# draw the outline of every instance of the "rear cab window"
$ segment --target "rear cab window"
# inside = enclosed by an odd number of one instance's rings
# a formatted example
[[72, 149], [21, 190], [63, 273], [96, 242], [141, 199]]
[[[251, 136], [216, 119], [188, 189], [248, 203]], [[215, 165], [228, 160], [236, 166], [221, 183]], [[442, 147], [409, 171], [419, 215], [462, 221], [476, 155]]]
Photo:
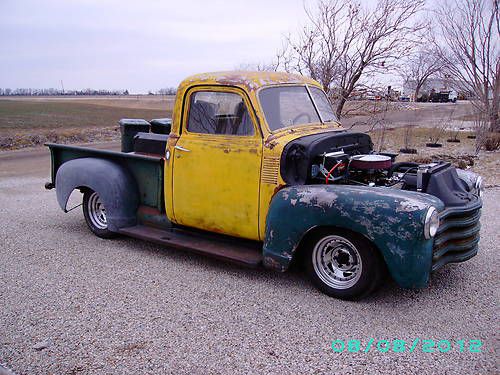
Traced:
[[197, 91], [191, 94], [187, 126], [187, 131], [193, 133], [220, 135], [250, 136], [254, 135], [254, 127], [246, 105], [241, 95], [231, 92], [207, 91]]

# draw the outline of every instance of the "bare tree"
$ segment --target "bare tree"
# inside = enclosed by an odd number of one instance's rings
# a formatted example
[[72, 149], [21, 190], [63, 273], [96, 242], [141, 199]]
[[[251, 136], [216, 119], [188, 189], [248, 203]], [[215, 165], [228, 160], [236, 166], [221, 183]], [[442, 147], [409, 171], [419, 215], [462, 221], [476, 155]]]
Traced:
[[474, 133], [475, 137], [474, 150], [476, 157], [480, 152], [482, 148], [484, 148], [486, 142], [488, 137], [488, 130], [489, 126], [487, 116], [482, 115], [478, 113], [474, 118]]
[[386, 70], [390, 67], [419, 43], [419, 32], [425, 28], [423, 22], [415, 21], [416, 16], [424, 6], [425, 0], [378, 0], [374, 10], [364, 7], [354, 0], [318, 0], [315, 10], [306, 9], [308, 23], [296, 34], [286, 38], [287, 44], [280, 55], [281, 59], [280, 68], [308, 75], [320, 82], [327, 93], [337, 100], [336, 114], [340, 117], [347, 99], [360, 83], [360, 79], [376, 71]]
[[440, 35], [438, 39], [441, 57], [446, 63], [446, 68], [461, 90], [472, 93], [478, 100], [476, 104], [479, 110], [488, 116], [490, 131], [500, 131], [499, 111], [500, 91], [500, 40], [499, 7], [498, 0], [447, 0], [437, 11], [437, 18], [440, 28]]
[[415, 53], [402, 60], [398, 70], [404, 81], [405, 85], [413, 89], [414, 100], [416, 101], [419, 95], [420, 90], [424, 86], [428, 79], [434, 76], [442, 70], [443, 66], [443, 62], [437, 50], [433, 48], [431, 43], [424, 43], [417, 49]]

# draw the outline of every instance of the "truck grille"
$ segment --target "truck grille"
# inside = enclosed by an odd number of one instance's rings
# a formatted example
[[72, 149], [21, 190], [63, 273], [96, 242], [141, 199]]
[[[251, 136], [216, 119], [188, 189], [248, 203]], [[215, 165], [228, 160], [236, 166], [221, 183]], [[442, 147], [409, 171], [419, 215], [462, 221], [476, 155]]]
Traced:
[[264, 183], [276, 185], [278, 181], [279, 158], [275, 157], [268, 157], [264, 156], [263, 160], [262, 171], [262, 176], [261, 178]]
[[480, 235], [481, 200], [479, 199], [464, 207], [456, 207], [448, 208], [440, 213], [440, 225], [434, 241], [432, 265], [432, 272], [449, 263], [466, 261], [477, 254]]

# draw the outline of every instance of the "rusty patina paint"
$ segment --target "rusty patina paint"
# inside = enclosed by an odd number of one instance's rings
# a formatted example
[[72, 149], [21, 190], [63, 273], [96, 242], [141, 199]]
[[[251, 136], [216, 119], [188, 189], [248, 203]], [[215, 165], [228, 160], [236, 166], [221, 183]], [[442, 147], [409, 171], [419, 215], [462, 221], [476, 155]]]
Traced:
[[[176, 100], [174, 107], [172, 123], [172, 132], [176, 134], [181, 134], [181, 128], [180, 119], [182, 112], [186, 92], [190, 89], [197, 86], [215, 86], [236, 87], [241, 89], [246, 92], [254, 110], [255, 110], [255, 115], [261, 127], [263, 137], [267, 141], [272, 134], [267, 125], [265, 117], [261, 110], [257, 95], [258, 90], [264, 87], [295, 84], [296, 85], [307, 85], [322, 88], [321, 84], [310, 78], [298, 75], [280, 72], [238, 71], [224, 71], [220, 72], [204, 73], [191, 76], [182, 81], [177, 91]], [[306, 133], [328, 131], [335, 129], [341, 129], [340, 124], [336, 123], [322, 124], [318, 123], [304, 127], [288, 128], [274, 132], [277, 137], [295, 138], [299, 135], [294, 135], [293, 132]]]
[[425, 215], [429, 207], [433, 206], [440, 210], [444, 208], [440, 200], [430, 195], [385, 188], [342, 185], [308, 185], [281, 189], [274, 197], [269, 208], [266, 225], [266, 236], [264, 244], [264, 265], [282, 271], [286, 270], [304, 234], [316, 227], [331, 227], [344, 228], [365, 236], [380, 250], [395, 281], [402, 287], [411, 288], [425, 287], [428, 283], [431, 269], [433, 241], [424, 239], [423, 230]]
[[137, 214], [138, 222], [157, 228], [164, 229], [168, 229], [172, 227], [171, 223], [166, 216], [164, 212], [155, 208], [143, 205], [138, 207]]
[[139, 192], [139, 196], [141, 204], [159, 209], [164, 209], [163, 183], [164, 159], [157, 156], [142, 155], [134, 153], [127, 153], [104, 150], [94, 149], [82, 147], [47, 143], [52, 155], [52, 182], [55, 183], [56, 174], [60, 166], [66, 162], [74, 159], [85, 158], [96, 158], [109, 160], [126, 167], [127, 171], [133, 176], [136, 181], [140, 181], [138, 186]]
[[305, 83], [316, 86], [319, 84], [314, 80], [304, 76], [280, 72], [246, 71], [223, 71], [221, 72], [201, 73], [186, 78], [181, 84], [180, 89], [185, 85], [190, 87], [193, 83], [202, 84], [216, 84], [241, 87], [249, 91], [254, 91], [264, 86], [284, 84], [303, 84]]
[[[336, 125], [326, 125], [318, 123], [316, 124], [311, 124], [306, 127], [291, 129], [285, 129], [281, 131], [278, 131], [268, 137], [265, 141], [264, 145], [271, 149], [277, 145], [278, 141], [283, 144], [283, 143], [287, 143], [291, 140], [314, 133], [315, 134], [330, 132], [341, 132], [346, 130]], [[286, 139], [286, 141], [282, 141], [282, 139]]]
[[[200, 89], [231, 91], [240, 90], [248, 104], [250, 114], [256, 125], [260, 134], [263, 147], [254, 152], [255, 148], [251, 148], [252, 155], [268, 158], [279, 158], [286, 144], [297, 138], [311, 134], [343, 130], [339, 123], [311, 124], [304, 126], [290, 127], [271, 132], [267, 123], [258, 98], [258, 90], [264, 87], [283, 85], [307, 85], [321, 88], [320, 83], [309, 78], [297, 75], [280, 72], [261, 72], [234, 71], [230, 72], [204, 73], [191, 76], [182, 81], [178, 88], [173, 113], [171, 135], [167, 147], [169, 154], [173, 156], [176, 143], [183, 134], [183, 124], [187, 116], [189, 104], [187, 100], [190, 91]], [[285, 183], [278, 170], [275, 182], [271, 183], [263, 179], [260, 186], [258, 236], [258, 240], [263, 240], [265, 235], [265, 222], [269, 205], [277, 187]], [[173, 206], [173, 157], [165, 163], [165, 199], [167, 216], [171, 221], [176, 222]], [[248, 176], [235, 176], [235, 179], [240, 180]]]

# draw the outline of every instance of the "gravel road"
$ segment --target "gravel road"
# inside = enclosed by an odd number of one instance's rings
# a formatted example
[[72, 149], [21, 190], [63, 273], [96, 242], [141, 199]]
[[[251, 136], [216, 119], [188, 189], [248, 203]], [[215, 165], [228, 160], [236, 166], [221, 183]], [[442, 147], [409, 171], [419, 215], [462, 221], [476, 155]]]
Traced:
[[[0, 158], [0, 237], [2, 244], [0, 255], [0, 364], [18, 374], [207, 374], [268, 373], [291, 374], [305, 373], [356, 374], [364, 373], [425, 374], [498, 374], [498, 276], [499, 262], [498, 247], [500, 188], [486, 191], [480, 254], [467, 263], [447, 266], [435, 275], [431, 287], [420, 291], [405, 291], [389, 282], [370, 298], [356, 303], [332, 299], [316, 291], [299, 271], [279, 274], [264, 270], [250, 270], [131, 239], [101, 240], [87, 230], [80, 208], [65, 215], [57, 206], [55, 192], [43, 190], [49, 167], [47, 155], [42, 153], [33, 158]], [[381, 353], [371, 349], [368, 353], [334, 352], [331, 347], [332, 340], [360, 339], [365, 344], [370, 338], [385, 339], [483, 340], [482, 353], [459, 352], [455, 345], [449, 353], [423, 353], [420, 345], [413, 353]]]

